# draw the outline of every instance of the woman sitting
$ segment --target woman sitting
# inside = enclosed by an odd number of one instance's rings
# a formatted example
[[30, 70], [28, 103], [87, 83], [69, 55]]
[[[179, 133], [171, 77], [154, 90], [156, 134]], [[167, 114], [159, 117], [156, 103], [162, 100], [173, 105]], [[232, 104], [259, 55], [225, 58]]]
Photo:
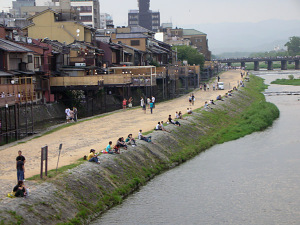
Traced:
[[95, 151], [96, 150], [92, 149], [91, 148], [90, 153], [87, 158], [88, 161], [91, 162], [97, 162], [95, 163], [100, 164], [100, 161], [99, 163], [98, 158], [96, 154], [95, 155]]
[[118, 145], [121, 147], [122, 147], [126, 150], [127, 150], [127, 146], [125, 142], [123, 137], [122, 137], [118, 139], [117, 144]]
[[132, 134], [129, 134], [125, 141], [127, 144], [131, 144], [134, 148], [136, 145], [135, 139], [132, 137]]
[[13, 188], [13, 192], [15, 192], [15, 197], [24, 197], [28, 196], [28, 191], [25, 187], [23, 181], [18, 181], [18, 184]]

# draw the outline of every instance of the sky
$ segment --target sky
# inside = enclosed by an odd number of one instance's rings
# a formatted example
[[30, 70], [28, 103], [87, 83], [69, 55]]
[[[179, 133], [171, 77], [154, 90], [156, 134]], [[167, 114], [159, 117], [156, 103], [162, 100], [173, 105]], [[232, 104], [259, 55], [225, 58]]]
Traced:
[[[150, 0], [150, 9], [161, 12], [161, 22], [172, 22], [174, 26], [182, 27], [193, 24], [221, 23], [226, 22], [257, 22], [272, 19], [295, 20], [300, 20], [300, 0], [209, 0], [211, 1], [203, 0]], [[100, 0], [100, 11], [108, 13], [112, 15], [116, 26], [127, 26], [127, 15], [129, 9], [137, 9], [137, 0]], [[12, 1], [8, 0], [0, 0], [0, 10], [9, 10], [5, 7], [11, 7]], [[46, 0], [36, 0], [37, 5], [45, 5]]]

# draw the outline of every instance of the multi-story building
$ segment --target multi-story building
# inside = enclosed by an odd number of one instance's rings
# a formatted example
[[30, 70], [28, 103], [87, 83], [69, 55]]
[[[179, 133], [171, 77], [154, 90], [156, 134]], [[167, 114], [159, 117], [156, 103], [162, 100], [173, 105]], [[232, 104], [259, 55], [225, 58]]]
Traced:
[[209, 50], [208, 43], [207, 34], [204, 33], [200, 31], [194, 29], [172, 28], [172, 24], [167, 23], [169, 24], [162, 24], [161, 30], [164, 33], [162, 42], [163, 41], [171, 45], [187, 45], [195, 47], [197, 50], [205, 56], [205, 59], [209, 61], [211, 58], [211, 53]]
[[69, 1], [70, 1], [71, 6], [79, 11], [80, 21], [81, 22], [85, 25], [95, 28], [100, 28], [100, 7], [99, 0], [51, 0], [56, 3], [56, 5], [60, 2], [64, 4]]
[[138, 25], [143, 27], [149, 30], [156, 31], [160, 30], [159, 29], [160, 23], [160, 12], [150, 10], [150, 0], [138, 0], [138, 2], [139, 10], [130, 10], [128, 14], [128, 26], [134, 26]]
[[114, 28], [113, 19], [111, 15], [106, 13], [100, 13], [100, 29], [109, 29]]
[[91, 43], [93, 41], [95, 29], [92, 28], [74, 20], [66, 20], [63, 13], [59, 13], [51, 9], [48, 9], [35, 15], [31, 17], [27, 18], [31, 23], [31, 24], [23, 28], [23, 30], [27, 35], [28, 37], [36, 39], [43, 39], [56, 40], [63, 43], [69, 44], [75, 41], [80, 41], [87, 42]]
[[35, 0], [15, 0], [17, 1], [12, 1], [12, 8], [11, 12], [13, 13], [15, 17], [20, 17], [21, 15], [21, 7], [25, 7], [34, 6], [36, 5]]

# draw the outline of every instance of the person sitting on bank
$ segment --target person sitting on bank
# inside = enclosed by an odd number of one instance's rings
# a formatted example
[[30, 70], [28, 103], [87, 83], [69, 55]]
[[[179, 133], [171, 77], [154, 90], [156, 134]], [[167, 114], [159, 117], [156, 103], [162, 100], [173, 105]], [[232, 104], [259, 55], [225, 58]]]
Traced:
[[232, 96], [232, 91], [228, 91], [228, 96]]
[[210, 100], [210, 104], [215, 105], [214, 101], [212, 100]]
[[132, 134], [129, 134], [125, 141], [127, 144], [131, 144], [134, 148], [136, 145], [135, 139], [132, 137]]
[[180, 122], [176, 121], [174, 121], [171, 117], [171, 115], [169, 115], [168, 122], [177, 126], [181, 126]]
[[221, 95], [218, 95], [216, 99], [216, 100], [220, 100], [223, 101]]
[[127, 150], [127, 146], [125, 142], [123, 137], [122, 137], [118, 139], [117, 144], [118, 145], [126, 150]]
[[179, 119], [179, 115], [177, 111], [175, 113], [175, 118], [178, 119]]
[[13, 188], [13, 192], [15, 193], [15, 197], [27, 197], [28, 195], [28, 188], [27, 190], [22, 180], [21, 180], [17, 182], [19, 183]]
[[105, 150], [107, 154], [114, 154], [113, 150], [111, 146], [112, 145], [112, 141], [109, 141], [109, 143], [106, 148]]
[[162, 130], [160, 122], [159, 121], [154, 130]]
[[120, 154], [120, 145], [118, 144], [114, 146], [113, 150], [115, 154]]
[[211, 109], [211, 108], [206, 100], [205, 103], [204, 108], [207, 109]]
[[165, 129], [163, 124], [165, 123], [162, 121], [160, 123], [161, 130], [166, 132], [171, 133], [171, 132]]
[[142, 135], [142, 130], [139, 130], [139, 132], [138, 136], [139, 140], [142, 140], [147, 142], [151, 142], [151, 136], [146, 137]]
[[187, 108], [187, 112], [188, 114], [192, 114], [192, 108]]
[[90, 153], [87, 158], [88, 161], [91, 162], [97, 162], [95, 163], [100, 164], [100, 161], [99, 163], [98, 158], [96, 154], [95, 155], [95, 151], [96, 150], [92, 149], [91, 148]]

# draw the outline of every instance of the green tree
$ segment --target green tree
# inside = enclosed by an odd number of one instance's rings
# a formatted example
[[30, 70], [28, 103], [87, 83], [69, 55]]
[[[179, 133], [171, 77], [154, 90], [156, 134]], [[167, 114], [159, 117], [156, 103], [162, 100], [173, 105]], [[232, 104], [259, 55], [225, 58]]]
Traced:
[[292, 36], [294, 37], [290, 37], [290, 39], [285, 45], [288, 49], [289, 54], [292, 56], [298, 55], [299, 54], [300, 56], [300, 37], [296, 36]]
[[187, 64], [194, 65], [192, 64], [200, 65], [200, 68], [203, 69], [205, 60], [204, 56], [200, 53], [194, 48], [190, 46], [186, 46], [182, 45], [183, 46], [173, 46], [173, 50], [176, 50], [177, 48], [178, 60], [183, 61], [185, 60], [189, 63]]

